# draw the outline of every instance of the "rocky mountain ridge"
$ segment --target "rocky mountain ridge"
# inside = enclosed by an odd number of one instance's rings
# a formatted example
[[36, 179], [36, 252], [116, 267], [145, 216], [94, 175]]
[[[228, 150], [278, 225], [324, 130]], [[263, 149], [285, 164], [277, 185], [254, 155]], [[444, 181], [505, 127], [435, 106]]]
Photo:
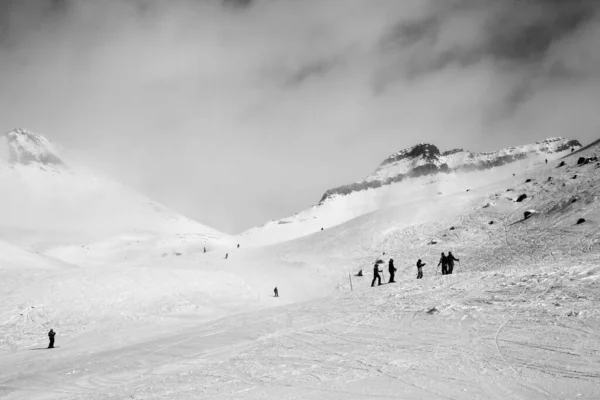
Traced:
[[554, 155], [562, 153], [567, 154], [582, 147], [578, 140], [571, 140], [563, 138], [550, 138], [533, 144], [505, 148], [494, 152], [473, 152], [462, 149], [457, 149], [441, 152], [434, 144], [421, 143], [409, 148], [398, 151], [384, 160], [372, 174], [356, 182], [327, 190], [322, 197], [320, 203], [336, 195], [347, 195], [354, 192], [375, 188], [396, 183], [408, 178], [445, 173], [479, 171], [500, 166], [521, 160], [531, 156]]

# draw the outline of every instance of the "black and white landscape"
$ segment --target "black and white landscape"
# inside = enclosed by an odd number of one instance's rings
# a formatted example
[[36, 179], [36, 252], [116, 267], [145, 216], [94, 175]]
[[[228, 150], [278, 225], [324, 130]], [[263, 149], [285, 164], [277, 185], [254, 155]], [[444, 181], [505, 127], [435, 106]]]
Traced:
[[[0, 6], [0, 258], [0, 399], [137, 399], [599, 399], [600, 393], [600, 137], [599, 9], [594, 2], [518, 1], [372, 1], [348, 0], [153, 1], [10, 1]], [[450, 251], [459, 259], [452, 274], [441, 275], [440, 254]], [[384, 284], [372, 286], [374, 266], [379, 259]], [[395, 282], [389, 283], [388, 260], [396, 266]], [[418, 259], [425, 262], [423, 279], [416, 279]], [[56, 332], [54, 348], [48, 349], [48, 330]]]

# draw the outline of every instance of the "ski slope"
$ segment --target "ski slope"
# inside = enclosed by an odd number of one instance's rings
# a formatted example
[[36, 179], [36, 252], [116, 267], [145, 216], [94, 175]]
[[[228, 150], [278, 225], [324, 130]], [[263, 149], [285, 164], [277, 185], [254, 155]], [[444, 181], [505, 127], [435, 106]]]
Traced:
[[[78, 246], [53, 246], [39, 256], [62, 262], [65, 268], [0, 268], [2, 304], [0, 308], [0, 399], [262, 399], [389, 399], [597, 399], [600, 392], [600, 262], [598, 164], [576, 165], [577, 157], [600, 155], [597, 146], [565, 158], [566, 166], [558, 167], [559, 161], [530, 161], [529, 166], [504, 166], [493, 170], [453, 175], [451, 181], [414, 181], [412, 196], [388, 192], [391, 198], [354, 217], [295, 239], [252, 248], [241, 240], [206, 247], [189, 233], [154, 236], [123, 235]], [[396, 260], [398, 283], [370, 288], [372, 264], [377, 258]], [[450, 250], [461, 260], [453, 276], [436, 275], [439, 252]], [[46, 332], [53, 326], [60, 349], [36, 351], [47, 344]], [[417, 257], [426, 261], [424, 280], [415, 280]], [[272, 297], [273, 286], [278, 286], [281, 298]], [[537, 211], [531, 218], [523, 219], [526, 210]], [[514, 201], [520, 193], [529, 196], [522, 202]], [[353, 276], [363, 268], [365, 277]]]

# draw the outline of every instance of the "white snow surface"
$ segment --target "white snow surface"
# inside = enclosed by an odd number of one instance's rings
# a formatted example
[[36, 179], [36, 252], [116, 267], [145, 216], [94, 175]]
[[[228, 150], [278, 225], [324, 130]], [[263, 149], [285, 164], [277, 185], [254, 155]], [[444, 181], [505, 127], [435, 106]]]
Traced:
[[[304, 237], [304, 224], [284, 224], [295, 239], [264, 246], [248, 246], [243, 236], [227, 241], [204, 242], [201, 232], [121, 233], [81, 245], [64, 245], [71, 237], [47, 241], [41, 254], [25, 249], [30, 241], [42, 242], [43, 232], [35, 236], [13, 229], [14, 241], [0, 242], [0, 299], [0, 398], [7, 399], [367, 399], [597, 399], [600, 392], [600, 208], [600, 182], [596, 163], [576, 166], [576, 157], [565, 157], [566, 165], [530, 158], [487, 171], [418, 178], [382, 192], [333, 198], [329, 211], [341, 216], [315, 215], [333, 222]], [[396, 283], [370, 288], [373, 261], [394, 258], [397, 269]], [[453, 275], [441, 276], [435, 272], [440, 252], [450, 250], [460, 259]], [[48, 329], [57, 331], [57, 349], [46, 350]], [[426, 262], [424, 280], [415, 280], [417, 258]], [[599, 155], [598, 146], [576, 155]], [[523, 211], [535, 208], [536, 215], [523, 220]], [[523, 202], [514, 201], [519, 194], [528, 194]], [[277, 286], [281, 297], [273, 298], [273, 286]], [[365, 276], [354, 276], [362, 268]]]

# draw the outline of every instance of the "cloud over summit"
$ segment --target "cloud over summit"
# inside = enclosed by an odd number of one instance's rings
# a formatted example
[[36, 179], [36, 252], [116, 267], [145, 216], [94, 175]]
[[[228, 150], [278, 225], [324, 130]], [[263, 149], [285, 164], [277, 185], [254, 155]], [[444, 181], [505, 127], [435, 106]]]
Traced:
[[37, 130], [68, 147], [89, 155], [97, 164], [133, 186], [200, 221], [231, 232], [291, 213], [314, 203], [327, 188], [354, 181], [394, 151], [421, 141], [433, 142], [443, 149], [458, 147], [487, 150], [539, 140], [551, 136], [568, 136], [586, 142], [598, 137], [599, 125], [595, 108], [600, 98], [599, 3], [590, 1], [525, 0], [318, 0], [237, 0], [207, 1], [109, 0], [10, 0], [0, 4], [0, 119], [6, 131], [18, 126]]

